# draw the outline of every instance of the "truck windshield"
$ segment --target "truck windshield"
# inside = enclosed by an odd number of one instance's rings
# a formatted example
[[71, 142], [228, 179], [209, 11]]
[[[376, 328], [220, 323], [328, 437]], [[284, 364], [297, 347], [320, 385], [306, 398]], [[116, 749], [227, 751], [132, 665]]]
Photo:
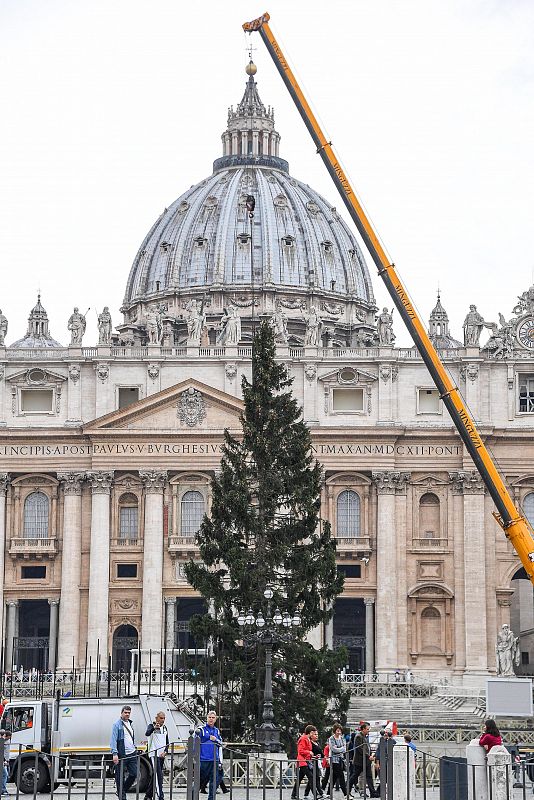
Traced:
[[21, 706], [8, 708], [2, 718], [1, 724], [4, 729], [9, 730], [13, 733], [23, 730], [33, 728], [33, 723], [34, 709], [31, 705], [27, 707]]

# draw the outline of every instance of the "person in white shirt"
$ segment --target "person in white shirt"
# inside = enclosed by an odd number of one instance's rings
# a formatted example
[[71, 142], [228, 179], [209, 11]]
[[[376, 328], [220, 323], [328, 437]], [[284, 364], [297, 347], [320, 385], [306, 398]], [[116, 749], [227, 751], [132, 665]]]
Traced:
[[147, 789], [144, 800], [152, 800], [155, 786], [157, 800], [164, 800], [163, 787], [163, 771], [164, 759], [168, 752], [169, 744], [168, 730], [165, 724], [165, 713], [161, 711], [156, 714], [154, 722], [149, 724], [145, 734], [148, 738], [147, 752], [152, 762], [153, 768], [153, 779], [150, 783]]

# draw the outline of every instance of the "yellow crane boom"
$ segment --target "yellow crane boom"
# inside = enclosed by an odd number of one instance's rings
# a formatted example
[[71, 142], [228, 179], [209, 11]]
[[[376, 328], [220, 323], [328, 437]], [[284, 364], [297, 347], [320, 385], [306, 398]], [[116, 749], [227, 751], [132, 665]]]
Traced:
[[533, 531], [527, 520], [517, 509], [482, 439], [457, 387], [453, 383], [438, 355], [392, 263], [385, 252], [350, 183], [333, 151], [332, 144], [326, 138], [297, 81], [269, 25], [270, 15], [266, 13], [260, 17], [243, 25], [244, 32], [258, 31], [282, 78], [347, 209], [366, 245], [388, 290], [432, 377], [443, 401], [475, 465], [497, 508], [494, 515], [515, 549], [530, 579], [534, 584], [534, 540]]

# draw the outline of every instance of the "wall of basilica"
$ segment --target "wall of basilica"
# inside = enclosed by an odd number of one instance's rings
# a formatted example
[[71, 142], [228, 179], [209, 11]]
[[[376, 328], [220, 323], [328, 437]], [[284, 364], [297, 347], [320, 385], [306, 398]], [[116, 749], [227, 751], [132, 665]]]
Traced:
[[[250, 373], [250, 348], [196, 348], [181, 356], [155, 345], [147, 348], [64, 348], [39, 359], [4, 349], [2, 354], [0, 453], [0, 537], [4, 562], [3, 609], [4, 664], [25, 662], [24, 641], [34, 635], [48, 641], [47, 664], [65, 668], [90, 656], [113, 650], [118, 630], [139, 637], [142, 648], [174, 647], [196, 601], [184, 577], [183, 564], [197, 553], [193, 538], [203, 513], [210, 508], [210, 478], [218, 464], [223, 428], [239, 431], [240, 375]], [[499, 626], [518, 617], [512, 580], [521, 565], [492, 516], [493, 507], [432, 385], [423, 363], [413, 351], [383, 347], [338, 351], [280, 346], [277, 354], [288, 364], [317, 455], [326, 470], [321, 509], [337, 540], [339, 569], [345, 576], [345, 587], [332, 622], [314, 636], [316, 644], [350, 644], [352, 669], [385, 671], [406, 668], [458, 680], [495, 670], [494, 643]], [[518, 501], [528, 506], [534, 496], [533, 450], [530, 414], [520, 411], [519, 383], [530, 362], [504, 363], [464, 349], [455, 352], [449, 363]], [[524, 635], [525, 652], [530, 652], [530, 640]]]

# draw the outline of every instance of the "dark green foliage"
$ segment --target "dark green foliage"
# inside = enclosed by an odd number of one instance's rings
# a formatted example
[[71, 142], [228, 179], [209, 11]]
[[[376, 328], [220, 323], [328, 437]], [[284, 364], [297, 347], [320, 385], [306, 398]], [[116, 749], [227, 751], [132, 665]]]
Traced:
[[330, 619], [333, 602], [342, 589], [343, 579], [336, 573], [335, 546], [328, 523], [320, 521], [321, 467], [311, 454], [311, 437], [290, 389], [291, 383], [284, 365], [275, 361], [275, 343], [270, 325], [262, 323], [253, 342], [253, 382], [242, 381], [245, 410], [241, 418], [243, 438], [234, 438], [226, 431], [220, 471], [212, 481], [213, 498], [210, 518], [206, 517], [197, 535], [202, 563], [189, 562], [186, 571], [189, 582], [212, 605], [216, 616], [197, 618], [193, 624], [195, 635], [212, 636], [224, 658], [223, 716], [232, 717], [232, 734], [251, 736], [260, 719], [264, 674], [262, 648], [248, 649], [239, 644], [240, 630], [234, 615], [237, 609], [265, 610], [264, 590], [269, 584], [275, 593], [271, 606], [292, 614], [299, 610], [303, 622], [291, 643], [274, 645], [273, 673], [275, 720], [282, 728], [283, 743], [290, 747], [299, 725], [311, 722], [319, 726], [344, 715], [349, 700], [338, 682], [338, 673], [347, 658], [344, 651], [315, 650], [303, 639], [306, 633]]

